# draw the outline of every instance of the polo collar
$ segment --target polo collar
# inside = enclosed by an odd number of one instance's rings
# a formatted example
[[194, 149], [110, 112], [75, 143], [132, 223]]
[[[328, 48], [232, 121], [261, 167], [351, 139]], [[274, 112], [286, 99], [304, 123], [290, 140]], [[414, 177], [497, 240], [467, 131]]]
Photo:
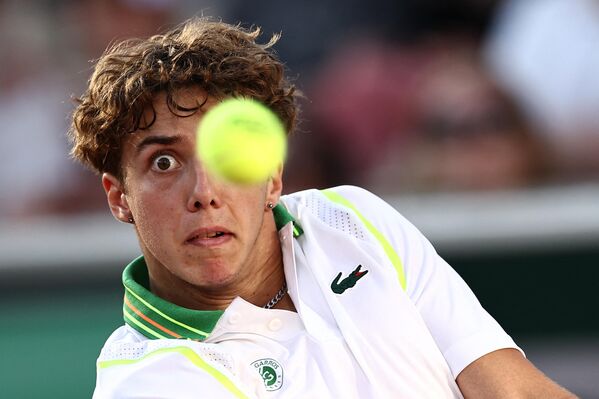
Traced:
[[[149, 275], [144, 257], [140, 256], [132, 261], [123, 271], [122, 280], [125, 290], [123, 313], [125, 323], [149, 339], [182, 339], [203, 340], [207, 338], [224, 312], [223, 310], [194, 310], [182, 307], [169, 302], [153, 294], [149, 289]], [[276, 226], [279, 230], [291, 221], [294, 227], [293, 232], [295, 238], [303, 234], [303, 230], [294, 218], [283, 205], [278, 204], [273, 210]]]
[[277, 204], [273, 209], [273, 213], [277, 230], [280, 230], [291, 221], [293, 224], [293, 236], [296, 238], [300, 236], [304, 233], [302, 228], [296, 220], [283, 205]]

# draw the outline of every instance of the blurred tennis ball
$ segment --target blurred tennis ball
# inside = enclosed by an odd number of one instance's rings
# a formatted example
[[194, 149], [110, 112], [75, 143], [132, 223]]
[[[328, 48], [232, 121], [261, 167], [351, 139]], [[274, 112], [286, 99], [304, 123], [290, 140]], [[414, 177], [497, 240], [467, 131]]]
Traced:
[[266, 106], [254, 100], [245, 98], [232, 98], [225, 100], [211, 108], [203, 117], [198, 127], [196, 144], [198, 156], [209, 171], [225, 179], [236, 183], [247, 184], [253, 184], [267, 181], [270, 177], [285, 160], [287, 149], [287, 140], [283, 124], [277, 115]]

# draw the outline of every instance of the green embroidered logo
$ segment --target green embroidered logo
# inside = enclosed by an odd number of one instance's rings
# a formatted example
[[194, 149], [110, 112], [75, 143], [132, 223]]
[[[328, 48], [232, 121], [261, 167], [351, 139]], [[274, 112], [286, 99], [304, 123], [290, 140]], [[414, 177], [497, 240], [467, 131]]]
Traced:
[[355, 286], [358, 280], [368, 273], [368, 270], [360, 271], [362, 265], [358, 265], [356, 269], [340, 282], [338, 281], [341, 277], [342, 273], [341, 271], [331, 283], [331, 288], [334, 293], [339, 294], [344, 293], [347, 289]]
[[277, 390], [281, 388], [283, 383], [283, 370], [280, 364], [276, 360], [269, 358], [255, 360], [251, 365], [256, 369], [264, 381], [265, 387], [267, 391], [273, 391]]

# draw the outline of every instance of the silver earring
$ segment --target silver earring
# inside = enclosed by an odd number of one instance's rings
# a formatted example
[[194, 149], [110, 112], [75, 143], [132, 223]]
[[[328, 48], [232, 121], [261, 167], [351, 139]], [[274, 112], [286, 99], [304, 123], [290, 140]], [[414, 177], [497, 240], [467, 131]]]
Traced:
[[267, 208], [272, 209], [273, 209], [275, 205], [271, 202], [268, 202], [267, 204]]
[[134, 224], [134, 220], [133, 217], [130, 216], [128, 219], [128, 223], [133, 224]]

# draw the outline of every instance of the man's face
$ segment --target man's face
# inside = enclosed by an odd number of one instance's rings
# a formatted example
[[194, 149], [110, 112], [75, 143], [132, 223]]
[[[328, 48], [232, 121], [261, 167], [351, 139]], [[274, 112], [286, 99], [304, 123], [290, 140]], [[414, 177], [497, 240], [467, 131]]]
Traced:
[[[125, 178], [124, 187], [111, 175], [103, 175], [103, 182], [113, 214], [120, 220], [126, 221], [129, 216], [133, 218], [152, 281], [167, 284], [169, 290], [190, 284], [203, 289], [215, 289], [234, 285], [250, 276], [268, 257], [276, 231], [272, 217], [266, 206], [267, 202], [277, 203], [281, 192], [281, 171], [269, 181], [259, 185], [241, 186], [226, 182], [208, 174], [195, 152], [196, 130], [203, 113], [199, 111], [188, 117], [177, 117], [170, 112], [165, 101], [165, 95], [160, 95], [155, 102], [156, 120], [149, 129], [137, 131], [127, 138], [123, 148], [122, 161]], [[184, 106], [194, 106], [204, 98], [204, 93], [196, 89], [178, 93], [177, 102]], [[201, 111], [209, 110], [217, 101], [210, 98]]]

